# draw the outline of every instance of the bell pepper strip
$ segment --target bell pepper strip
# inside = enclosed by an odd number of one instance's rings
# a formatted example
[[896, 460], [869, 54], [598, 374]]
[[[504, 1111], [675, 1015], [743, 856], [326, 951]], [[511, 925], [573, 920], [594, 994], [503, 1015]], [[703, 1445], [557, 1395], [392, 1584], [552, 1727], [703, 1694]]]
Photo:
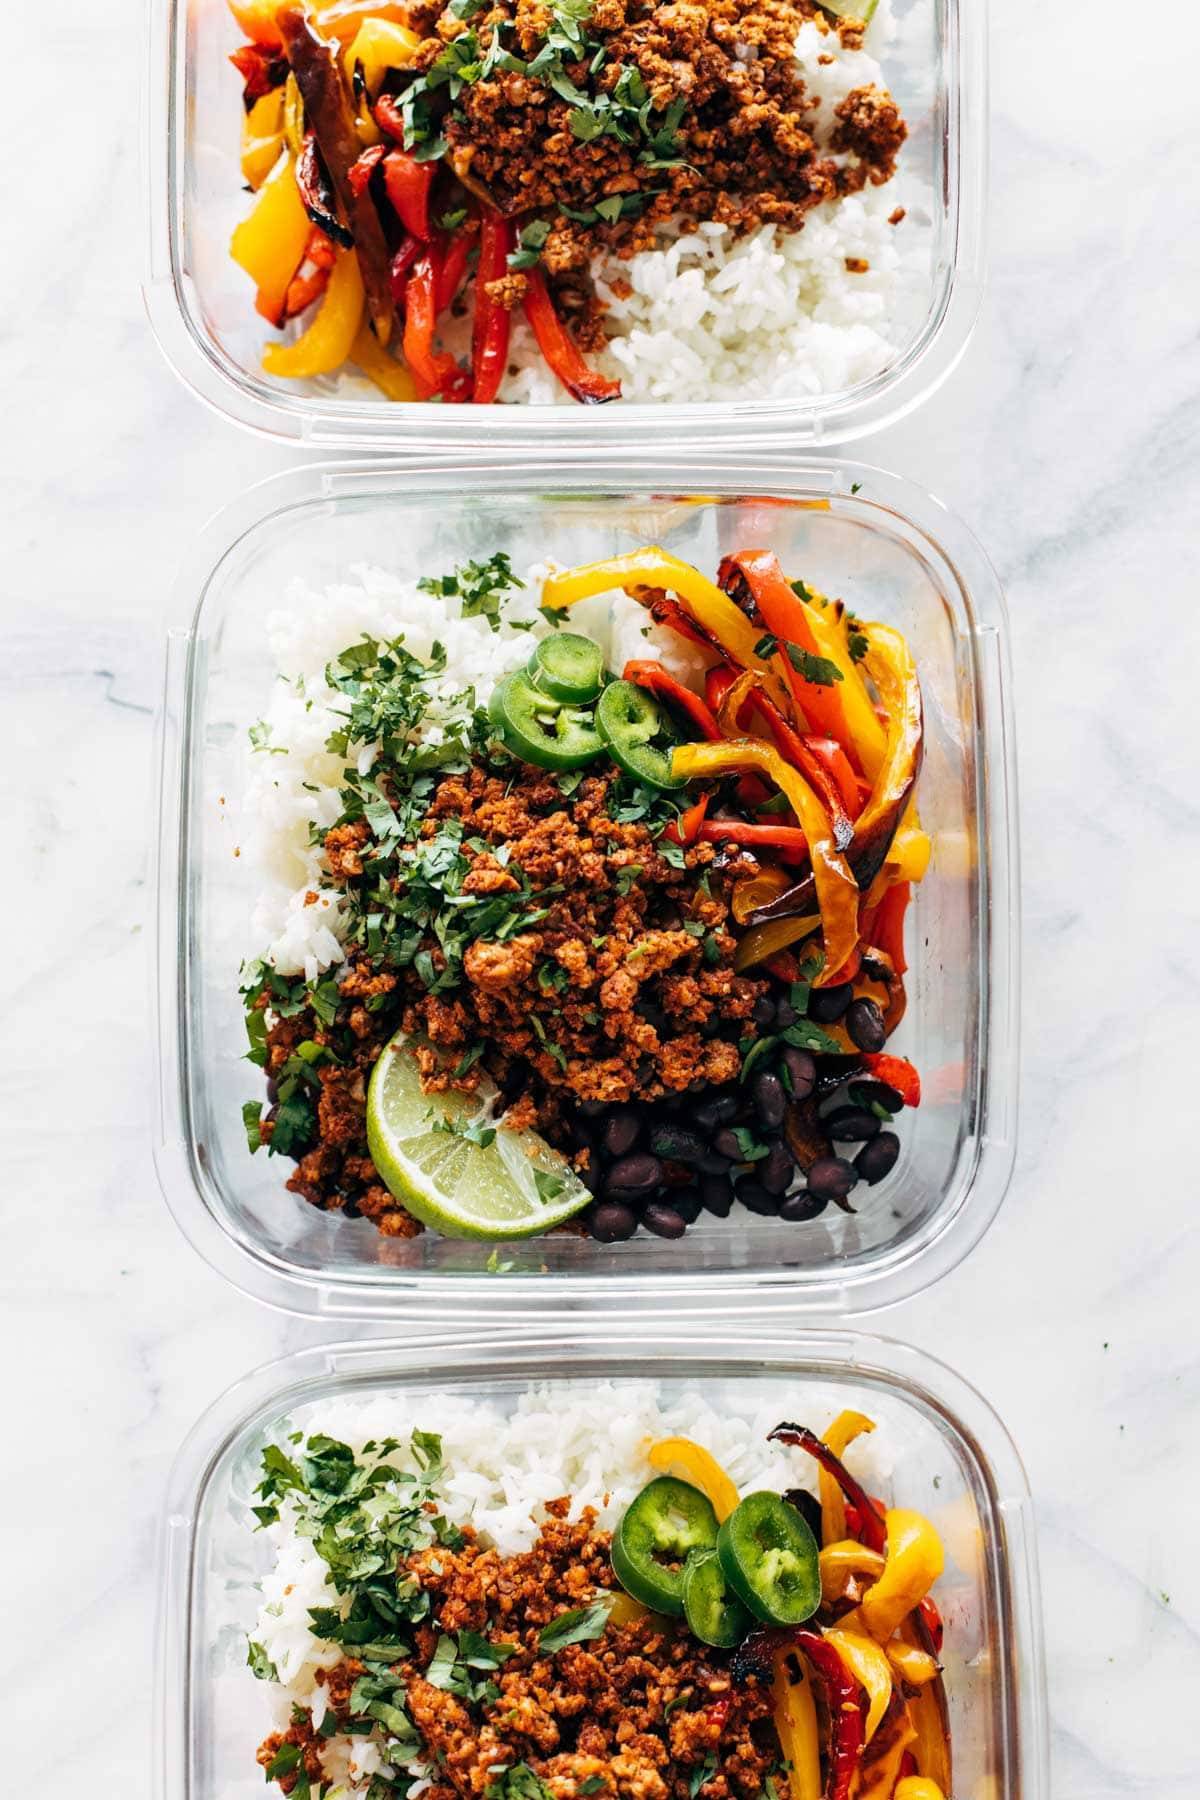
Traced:
[[735, 1680], [748, 1671], [776, 1667], [776, 1657], [795, 1650], [801, 1653], [824, 1692], [829, 1721], [828, 1767], [822, 1800], [849, 1800], [863, 1752], [864, 1720], [860, 1685], [826, 1635], [808, 1624], [794, 1627], [768, 1628], [750, 1634], [736, 1654], [731, 1669]]
[[816, 740], [797, 734], [770, 697], [760, 693], [757, 699], [757, 705], [780, 752], [794, 767], [798, 768], [818, 794], [830, 816], [837, 848], [842, 851], [849, 846], [854, 836], [853, 813], [847, 808], [841, 787], [824, 760], [809, 747]]
[[366, 320], [361, 323], [350, 352], [349, 360], [383, 392], [389, 400], [400, 403], [417, 401], [421, 398], [417, 386], [410, 372], [379, 344]]
[[919, 774], [923, 748], [923, 718], [921, 692], [915, 663], [903, 636], [889, 627], [872, 623], [870, 645], [863, 662], [881, 697], [888, 719], [885, 754], [876, 776], [871, 796], [856, 822], [856, 874], [863, 891], [867, 891], [887, 858]]
[[257, 192], [269, 176], [279, 158], [283, 145], [284, 90], [279, 86], [259, 98], [245, 115], [243, 125], [241, 155], [241, 172], [246, 183]]
[[315, 227], [344, 248], [353, 248], [353, 235], [338, 216], [338, 203], [320, 154], [314, 132], [306, 134], [296, 168], [296, 180], [306, 212]]
[[407, 286], [409, 273], [422, 253], [423, 247], [419, 240], [411, 236], [406, 236], [391, 261], [389, 278], [395, 304], [402, 308], [407, 298]]
[[893, 1791], [893, 1800], [946, 1800], [944, 1793], [937, 1783], [922, 1776], [904, 1775]]
[[608, 1622], [622, 1628], [639, 1623], [644, 1619], [654, 1616], [648, 1608], [622, 1590], [612, 1594], [608, 1608]]
[[711, 711], [717, 714], [725, 697], [737, 678], [736, 673], [726, 664], [722, 663], [714, 666], [707, 671], [705, 677], [705, 698]]
[[873, 1639], [853, 1631], [827, 1628], [824, 1633], [826, 1642], [832, 1644], [845, 1665], [867, 1694], [868, 1708], [864, 1724], [864, 1746], [870, 1743], [887, 1709], [893, 1693], [892, 1669], [885, 1653]]
[[248, 44], [241, 47], [229, 56], [229, 61], [243, 79], [243, 102], [247, 112], [261, 99], [284, 85], [287, 73], [287, 62], [279, 53], [253, 44]]
[[762, 925], [750, 927], [739, 940], [735, 953], [733, 966], [736, 973], [741, 973], [760, 964], [768, 965], [773, 958], [786, 951], [791, 946], [820, 929], [821, 921], [819, 914], [809, 916], [772, 922]]
[[884, 1053], [862, 1053], [863, 1070], [877, 1080], [895, 1089], [900, 1095], [907, 1107], [918, 1107], [921, 1101], [921, 1081], [919, 1072], [908, 1059]]
[[388, 199], [407, 233], [427, 242], [433, 234], [429, 212], [431, 191], [437, 166], [432, 161], [420, 162], [401, 149], [392, 149], [383, 156], [384, 181]]
[[285, 320], [291, 320], [304, 312], [325, 294], [329, 280], [329, 270], [315, 267], [310, 273], [297, 275], [290, 285], [285, 299], [284, 314]]
[[888, 889], [877, 907], [869, 930], [864, 927], [863, 934], [865, 940], [887, 955], [898, 974], [904, 974], [908, 968], [904, 947], [904, 930], [905, 918], [911, 897], [911, 883], [901, 882]]
[[802, 740], [806, 751], [813, 760], [822, 766], [837, 789], [847, 812], [853, 821], [861, 812], [865, 801], [859, 777], [855, 773], [844, 750], [835, 739], [806, 734]]
[[731, 899], [731, 909], [736, 923], [740, 924], [765, 901], [788, 885], [789, 879], [782, 871], [765, 867], [756, 874], [743, 877], [734, 883]]
[[488, 285], [504, 278], [507, 273], [508, 257], [515, 245], [515, 225], [494, 211], [486, 211], [481, 220], [479, 258], [475, 281], [473, 328], [472, 338], [473, 400], [475, 404], [488, 404], [495, 401], [506, 371], [511, 333], [511, 311], [488, 296]]
[[376, 145], [363, 150], [348, 172], [349, 185], [356, 196], [367, 187], [375, 170], [383, 160], [385, 153], [383, 145]]
[[705, 819], [710, 801], [710, 797], [706, 792], [695, 803], [684, 810], [677, 820], [673, 820], [664, 830], [662, 834], [668, 841], [686, 848], [696, 841], [701, 827]]
[[620, 382], [605, 378], [590, 368], [558, 314], [541, 269], [527, 270], [523, 309], [544, 360], [573, 398], [585, 404], [598, 404], [620, 398]]
[[930, 1654], [936, 1658], [940, 1656], [944, 1640], [944, 1623], [939, 1607], [928, 1594], [919, 1603], [917, 1610], [919, 1615], [921, 1634], [928, 1636]]
[[291, 378], [307, 378], [335, 371], [349, 356], [363, 317], [364, 287], [354, 251], [339, 249], [324, 298], [315, 318], [300, 338], [291, 344], [269, 344], [263, 352], [262, 365], [267, 374]]
[[740, 577], [745, 583], [767, 633], [777, 639], [776, 666], [783, 671], [797, 709], [811, 729], [852, 749], [852, 742], [838, 690], [844, 678], [839, 666], [835, 679], [823, 682], [808, 678], [787, 653], [789, 645], [799, 652], [802, 665], [806, 657], [821, 658], [821, 652], [805, 607], [787, 579], [775, 554], [754, 549], [723, 559], [717, 581], [725, 591]]
[[407, 280], [403, 345], [405, 359], [423, 399], [447, 392], [460, 372], [454, 358], [447, 352], [435, 351], [434, 344], [437, 313], [436, 302], [438, 269], [435, 251], [428, 248], [415, 264]]
[[807, 838], [802, 830], [784, 825], [756, 824], [723, 819], [705, 820], [698, 833], [699, 841], [717, 844], [734, 844], [756, 852], [773, 852], [782, 860], [790, 862], [807, 861], [808, 851]]
[[[768, 1441], [778, 1441], [805, 1449], [834, 1480], [844, 1496], [859, 1512], [862, 1541], [870, 1548], [882, 1553], [886, 1552], [887, 1536], [884, 1518], [860, 1484], [845, 1468], [836, 1452], [806, 1427], [785, 1422], [768, 1434]], [[823, 1495], [822, 1506], [822, 1528], [823, 1538], [833, 1522], [827, 1520]], [[842, 1528], [831, 1541], [841, 1540], [846, 1534]]]
[[886, 1538], [886, 1565], [883, 1575], [863, 1596], [860, 1610], [867, 1627], [878, 1642], [886, 1642], [939, 1578], [944, 1568], [944, 1554], [940, 1538], [926, 1517], [908, 1509], [889, 1509], [885, 1516]]
[[623, 670], [623, 678], [649, 691], [683, 713], [700, 737], [709, 742], [720, 742], [724, 739], [722, 729], [704, 700], [669, 674], [659, 661], [634, 659], [628, 662]]
[[[786, 1769], [789, 1800], [821, 1800], [820, 1738], [812, 1685], [803, 1657], [785, 1648], [776, 1652], [773, 1661], [772, 1708], [774, 1723]], [[800, 1662], [805, 1677], [794, 1680], [790, 1666], [794, 1658]]]
[[278, 51], [283, 45], [275, 19], [277, 0], [228, 0], [229, 10], [243, 33], [255, 44]]
[[800, 774], [789, 767], [775, 749], [756, 740], [742, 739], [720, 744], [684, 745], [674, 751], [674, 773], [684, 779], [701, 778], [749, 769], [760, 771], [785, 794], [806, 838], [821, 915], [825, 962], [817, 985], [834, 982], [858, 946], [858, 891], [850, 872], [833, 842], [829, 821], [815, 794]]
[[362, 79], [369, 94], [373, 95], [378, 92], [389, 70], [404, 68], [410, 65], [421, 42], [419, 36], [401, 23], [383, 18], [365, 18], [344, 53], [343, 66], [348, 78], [353, 79], [356, 70], [361, 70]]
[[368, 310], [380, 342], [387, 346], [396, 323], [390, 280], [390, 255], [369, 185], [356, 194], [350, 180], [350, 174], [362, 149], [345, 83], [334, 48], [315, 33], [301, 7], [285, 6], [277, 13], [277, 22], [292, 72], [304, 104], [306, 122], [313, 131], [336, 197], [352, 234]]
[[894, 1636], [883, 1648], [892, 1667], [906, 1685], [915, 1688], [923, 1687], [938, 1677], [939, 1665], [933, 1656], [915, 1646], [907, 1644]]
[[652, 1443], [647, 1452], [647, 1459], [655, 1470], [661, 1473], [680, 1475], [707, 1496], [720, 1523], [739, 1506], [738, 1489], [710, 1452], [687, 1438], [669, 1438]]
[[[908, 1701], [908, 1713], [917, 1737], [913, 1749], [917, 1770], [922, 1776], [933, 1781], [948, 1796], [952, 1790], [952, 1768], [949, 1713], [944, 1681], [939, 1671], [935, 1679], [921, 1687]], [[918, 1607], [901, 1625], [898, 1635], [903, 1642], [934, 1656], [933, 1645]]]
[[439, 317], [448, 309], [462, 288], [468, 272], [470, 256], [474, 245], [473, 235], [464, 231], [447, 238], [439, 233], [442, 253], [438, 273], [435, 298]]
[[642, 595], [637, 595], [641, 603], [645, 604], [655, 622], [666, 626], [684, 639], [712, 655], [724, 656], [723, 648], [698, 626], [677, 602], [671, 600], [664, 595], [649, 599]]
[[254, 281], [257, 291], [256, 307], [260, 314], [277, 327], [282, 321], [287, 293], [305, 255], [312, 229], [296, 184], [294, 159], [281, 157], [257, 196], [252, 211], [236, 228], [231, 243], [231, 257]]
[[854, 1791], [854, 1800], [892, 1800], [904, 1761], [916, 1742], [916, 1733], [910, 1719], [907, 1707], [901, 1695], [895, 1693], [874, 1742], [865, 1750]]
[[819, 1564], [822, 1586], [822, 1602], [827, 1606], [843, 1600], [849, 1580], [865, 1575], [875, 1580], [883, 1573], [884, 1556], [850, 1537], [824, 1546], [819, 1553]]
[[[822, 1511], [822, 1535], [835, 1542], [844, 1537], [848, 1523], [840, 1483], [827, 1467], [821, 1466], [818, 1482]], [[823, 1435], [823, 1443], [836, 1458], [842, 1458], [850, 1444], [860, 1437], [874, 1432], [875, 1424], [871, 1417], [852, 1409], [845, 1409], [835, 1417]]]

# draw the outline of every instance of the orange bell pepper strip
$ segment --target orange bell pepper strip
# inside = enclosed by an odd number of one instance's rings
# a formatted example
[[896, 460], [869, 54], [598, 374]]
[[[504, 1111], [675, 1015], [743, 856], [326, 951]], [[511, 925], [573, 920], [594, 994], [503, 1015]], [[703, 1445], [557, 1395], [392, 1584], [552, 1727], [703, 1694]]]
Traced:
[[307, 378], [335, 371], [348, 359], [363, 317], [364, 287], [355, 251], [339, 249], [323, 301], [312, 323], [299, 339], [291, 344], [270, 343], [263, 352], [262, 365], [267, 374], [292, 378]]
[[[770, 664], [758, 655], [755, 647], [762, 635], [724, 592], [692, 565], [658, 547], [650, 546], [554, 575], [544, 584], [542, 604], [556, 609], [616, 587], [635, 594], [640, 589], [662, 589], [673, 595], [695, 626], [697, 640], [736, 663], [739, 668], [757, 671], [767, 692], [784, 708], [790, 704], [787, 688]], [[659, 617], [658, 603], [651, 606], [652, 616]]]
[[710, 1452], [687, 1438], [668, 1438], [653, 1443], [647, 1453], [649, 1464], [661, 1473], [680, 1472], [685, 1480], [705, 1494], [713, 1507], [719, 1522], [723, 1522], [738, 1506], [739, 1496], [736, 1486]]
[[268, 49], [277, 50], [282, 49], [282, 37], [275, 21], [275, 15], [278, 8], [277, 0], [228, 0], [229, 10], [244, 34], [254, 43]]
[[852, 873], [835, 845], [829, 819], [816, 794], [800, 774], [789, 767], [775, 749], [757, 740], [742, 739], [724, 743], [679, 746], [673, 754], [673, 773], [680, 779], [702, 778], [750, 769], [758, 770], [785, 794], [807, 840], [822, 925], [825, 962], [818, 985], [830, 985], [856, 952], [858, 940], [858, 890]]
[[711, 797], [706, 792], [691, 806], [685, 809], [677, 820], [672, 821], [661, 834], [669, 841], [686, 848], [696, 842], [700, 829], [704, 822]]
[[234, 261], [251, 277], [257, 289], [256, 309], [276, 327], [282, 322], [288, 290], [305, 256], [312, 228], [296, 182], [294, 157], [279, 158], [257, 195], [251, 213], [236, 227], [229, 250]]
[[[766, 630], [779, 644], [778, 665], [783, 668], [796, 708], [811, 730], [854, 750], [838, 689], [845, 677], [840, 667], [822, 654], [805, 607], [787, 579], [776, 555], [764, 550], [751, 550], [723, 559], [718, 578], [722, 588], [739, 576], [745, 581]], [[810, 659], [830, 665], [818, 672], [825, 678], [818, 680], [804, 670]]]
[[797, 827], [784, 824], [752, 823], [717, 818], [703, 822], [698, 833], [699, 841], [716, 844], [731, 843], [752, 851], [772, 852], [779, 860], [794, 863], [803, 862], [808, 856], [808, 843], [804, 833]]

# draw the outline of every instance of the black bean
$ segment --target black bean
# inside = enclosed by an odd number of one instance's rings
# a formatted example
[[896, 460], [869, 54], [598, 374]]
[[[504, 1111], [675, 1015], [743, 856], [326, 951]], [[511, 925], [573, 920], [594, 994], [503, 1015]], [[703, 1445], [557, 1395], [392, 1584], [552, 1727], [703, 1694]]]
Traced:
[[777, 1142], [772, 1145], [768, 1156], [755, 1165], [755, 1175], [767, 1192], [777, 1196], [785, 1194], [792, 1181], [795, 1172], [793, 1158], [783, 1143]]
[[717, 1153], [731, 1161], [744, 1160], [741, 1146], [733, 1130], [724, 1128], [714, 1135], [713, 1148]]
[[617, 1192], [628, 1194], [649, 1192], [661, 1184], [663, 1176], [662, 1165], [658, 1158], [645, 1152], [638, 1152], [619, 1159], [611, 1164], [605, 1178], [605, 1190], [610, 1193]]
[[889, 1174], [897, 1161], [900, 1149], [899, 1139], [894, 1132], [882, 1131], [860, 1150], [855, 1158], [854, 1165], [860, 1176], [870, 1185], [875, 1185]]
[[782, 1127], [786, 1109], [786, 1095], [780, 1078], [772, 1072], [764, 1071], [756, 1075], [753, 1084], [753, 1096], [758, 1119], [764, 1130], [775, 1131]]
[[776, 1018], [776, 1011], [775, 1004], [766, 994], [756, 999], [753, 1005], [751, 1013], [751, 1019], [755, 1026], [764, 1030], [774, 1025]]
[[699, 1158], [695, 1166], [701, 1175], [707, 1177], [727, 1177], [730, 1167], [730, 1159], [714, 1152], [710, 1152]]
[[795, 1099], [800, 1100], [807, 1098], [815, 1088], [817, 1073], [815, 1060], [809, 1052], [789, 1046], [783, 1050], [783, 1062], [790, 1078], [792, 1094]]
[[698, 1129], [709, 1135], [733, 1121], [738, 1111], [738, 1098], [730, 1094], [716, 1094], [694, 1106], [690, 1115], [693, 1123]]
[[681, 1216], [687, 1224], [693, 1223], [698, 1217], [702, 1209], [701, 1197], [698, 1189], [689, 1187], [671, 1189], [664, 1202]]
[[603, 1184], [603, 1173], [595, 1157], [589, 1159], [588, 1165], [577, 1170], [578, 1176], [582, 1183], [593, 1196], [597, 1194]]
[[704, 1209], [718, 1218], [728, 1218], [733, 1200], [733, 1192], [731, 1184], [727, 1176], [718, 1176], [706, 1175], [701, 1177], [700, 1188], [701, 1203]]
[[595, 1207], [589, 1222], [591, 1234], [596, 1240], [605, 1243], [621, 1241], [631, 1238], [637, 1232], [638, 1222], [635, 1213], [628, 1205], [612, 1200], [606, 1200]]
[[870, 1108], [878, 1106], [889, 1113], [894, 1114], [902, 1110], [905, 1103], [902, 1095], [890, 1085], [877, 1080], [864, 1082], [854, 1082], [848, 1089], [849, 1097], [854, 1104]]
[[706, 1148], [701, 1138], [681, 1124], [661, 1122], [651, 1127], [649, 1135], [649, 1147], [654, 1154], [668, 1160], [693, 1165], [706, 1155]]
[[882, 1014], [877, 1004], [872, 1000], [864, 998], [854, 1001], [846, 1012], [845, 1025], [847, 1033], [857, 1048], [866, 1053], [876, 1053], [882, 1050], [886, 1042], [887, 1036]]
[[600, 1118], [608, 1112], [610, 1102], [598, 1100], [585, 1100], [580, 1103], [580, 1111], [585, 1118], [592, 1119]]
[[825, 1210], [828, 1204], [827, 1199], [805, 1190], [787, 1196], [781, 1203], [779, 1217], [788, 1222], [802, 1222], [813, 1219]]
[[642, 1222], [646, 1229], [654, 1234], [667, 1239], [679, 1239], [686, 1233], [687, 1221], [674, 1207], [663, 1202], [656, 1201], [647, 1207], [643, 1215]]
[[636, 1010], [639, 1017], [652, 1026], [655, 1031], [661, 1036], [669, 1031], [669, 1022], [664, 1011], [652, 1002], [648, 1000], [641, 1000], [637, 1005]]
[[268, 1105], [273, 1107], [278, 1103], [279, 1095], [278, 1085], [273, 1078], [268, 1077], [266, 1083], [266, 1093]]
[[846, 1198], [856, 1184], [859, 1178], [858, 1172], [851, 1163], [840, 1157], [822, 1157], [813, 1163], [807, 1174], [808, 1187], [811, 1193], [825, 1200], [840, 1200]]
[[569, 1131], [571, 1144], [575, 1149], [586, 1148], [591, 1149], [595, 1143], [595, 1132], [592, 1128], [590, 1122], [577, 1115], [569, 1121]]
[[762, 1216], [774, 1216], [778, 1214], [780, 1202], [778, 1196], [770, 1193], [757, 1179], [745, 1179], [737, 1185], [736, 1198], [753, 1213]]
[[808, 1017], [818, 1024], [834, 1023], [841, 1019], [846, 1012], [853, 998], [853, 988], [851, 983], [843, 983], [829, 987], [812, 989], [809, 1002]]
[[876, 1116], [865, 1108], [850, 1106], [839, 1106], [822, 1115], [821, 1122], [828, 1136], [835, 1141], [864, 1141], [873, 1138], [879, 1131], [880, 1122]]
[[796, 1010], [787, 998], [780, 998], [776, 1003], [776, 1027], [780, 1030], [785, 1030], [794, 1024], [798, 1016]]
[[631, 1109], [622, 1107], [611, 1111], [603, 1127], [602, 1140], [605, 1151], [614, 1159], [626, 1156], [635, 1148], [641, 1134], [641, 1122], [636, 1112]]

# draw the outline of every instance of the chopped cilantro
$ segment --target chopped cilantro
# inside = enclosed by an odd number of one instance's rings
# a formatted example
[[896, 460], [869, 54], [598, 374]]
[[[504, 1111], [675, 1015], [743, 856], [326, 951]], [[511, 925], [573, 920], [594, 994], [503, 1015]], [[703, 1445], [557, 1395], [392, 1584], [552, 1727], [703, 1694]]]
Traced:
[[540, 1632], [538, 1641], [539, 1649], [546, 1654], [552, 1654], [570, 1645], [592, 1641], [600, 1637], [606, 1629], [615, 1594], [606, 1594], [589, 1606], [572, 1609], [561, 1614]]
[[832, 660], [814, 655], [800, 646], [790, 643], [783, 645], [790, 662], [802, 678], [816, 685], [831, 686], [844, 679], [842, 672]]
[[242, 1108], [242, 1116], [249, 1149], [252, 1155], [262, 1147], [261, 1122], [263, 1107], [262, 1102], [245, 1102]]
[[[440, 598], [459, 598], [462, 618], [485, 617], [494, 633], [500, 630], [502, 603], [514, 589], [523, 589], [524, 583], [514, 574], [508, 554], [499, 551], [484, 563], [468, 561], [442, 577], [425, 577], [417, 582], [418, 589]], [[530, 225], [522, 235], [522, 240], [537, 228]], [[548, 225], [542, 232], [542, 242], [548, 232]]]
[[263, 1646], [251, 1639], [248, 1644], [247, 1666], [251, 1669], [256, 1679], [278, 1683], [279, 1678], [276, 1666], [268, 1656]]

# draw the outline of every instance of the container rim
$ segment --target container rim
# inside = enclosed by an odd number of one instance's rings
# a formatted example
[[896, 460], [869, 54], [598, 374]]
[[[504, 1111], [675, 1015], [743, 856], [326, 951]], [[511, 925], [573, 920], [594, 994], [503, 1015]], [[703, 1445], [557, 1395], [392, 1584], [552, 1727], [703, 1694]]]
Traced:
[[[909, 1298], [949, 1272], [983, 1237], [1006, 1193], [1017, 1148], [1015, 1070], [1019, 1023], [1019, 867], [1015, 824], [1016, 782], [1005, 605], [996, 575], [973, 534], [938, 501], [904, 478], [858, 464], [748, 458], [731, 465], [703, 454], [665, 464], [654, 457], [560, 457], [543, 466], [497, 459], [483, 463], [432, 459], [418, 466], [364, 462], [308, 466], [268, 477], [213, 517], [184, 558], [173, 593], [189, 627], [170, 633], [159, 729], [159, 828], [154, 878], [158, 901], [153, 972], [157, 1046], [155, 1165], [166, 1203], [191, 1245], [239, 1289], [287, 1313], [393, 1321], [401, 1304], [414, 1327], [476, 1322], [483, 1280], [490, 1319], [532, 1322], [600, 1306], [609, 1320], [638, 1317], [645, 1306], [712, 1317], [759, 1317], [764, 1307], [785, 1305], [812, 1314], [864, 1314]], [[207, 593], [226, 560], [260, 524], [287, 511], [362, 495], [444, 496], [483, 476], [490, 499], [535, 497], [544, 489], [582, 499], [618, 494], [689, 494], [717, 499], [762, 494], [824, 509], [898, 519], [921, 536], [935, 576], [961, 592], [973, 627], [974, 699], [986, 754], [976, 758], [976, 809], [980, 824], [977, 958], [985, 973], [975, 1102], [976, 1130], [954, 1172], [955, 1204], [937, 1211], [910, 1237], [855, 1267], [674, 1273], [665, 1297], [654, 1274], [573, 1274], [562, 1280], [514, 1270], [498, 1281], [480, 1271], [304, 1270], [229, 1229], [211, 1202], [211, 1180], [194, 1152], [189, 1106], [187, 959], [177, 953], [194, 932], [186, 879], [192, 751], [189, 696]]]
[[640, 1328], [594, 1335], [559, 1327], [518, 1339], [510, 1334], [437, 1333], [417, 1338], [315, 1345], [259, 1366], [236, 1381], [207, 1408], [185, 1439], [172, 1466], [159, 1534], [153, 1791], [157, 1800], [190, 1800], [189, 1757], [194, 1700], [190, 1681], [197, 1525], [209, 1486], [231, 1444], [257, 1422], [317, 1396], [330, 1382], [353, 1386], [416, 1375], [431, 1380], [486, 1367], [490, 1379], [644, 1376], [651, 1365], [656, 1379], [685, 1379], [717, 1365], [741, 1373], [797, 1373], [814, 1379], [852, 1376], [885, 1388], [934, 1421], [953, 1438], [973, 1473], [989, 1512], [996, 1550], [986, 1571], [1004, 1636], [1014, 1654], [995, 1674], [1001, 1685], [1001, 1771], [998, 1800], [1042, 1800], [1049, 1790], [1046, 1688], [1034, 1509], [1026, 1473], [1013, 1440], [994, 1409], [970, 1382], [939, 1359], [903, 1341], [872, 1334], [838, 1329], [708, 1333], [699, 1351], [670, 1322], [650, 1316]]
[[843, 393], [774, 401], [621, 404], [612, 408], [553, 406], [491, 407], [481, 419], [473, 408], [299, 396], [239, 369], [199, 325], [182, 256], [188, 0], [146, 0], [147, 59], [142, 86], [143, 193], [147, 211], [142, 289], [147, 318], [167, 363], [187, 388], [220, 416], [260, 435], [320, 449], [416, 455], [433, 452], [483, 456], [502, 448], [535, 452], [553, 447], [656, 445], [677, 432], [682, 440], [704, 430], [728, 448], [819, 448], [852, 442], [900, 420], [936, 391], [959, 363], [973, 332], [985, 285], [988, 166], [988, 0], [944, 0], [946, 50], [957, 76], [946, 97], [946, 141], [936, 174], [948, 215], [947, 265], [936, 271], [934, 301], [920, 331], [894, 364]]

